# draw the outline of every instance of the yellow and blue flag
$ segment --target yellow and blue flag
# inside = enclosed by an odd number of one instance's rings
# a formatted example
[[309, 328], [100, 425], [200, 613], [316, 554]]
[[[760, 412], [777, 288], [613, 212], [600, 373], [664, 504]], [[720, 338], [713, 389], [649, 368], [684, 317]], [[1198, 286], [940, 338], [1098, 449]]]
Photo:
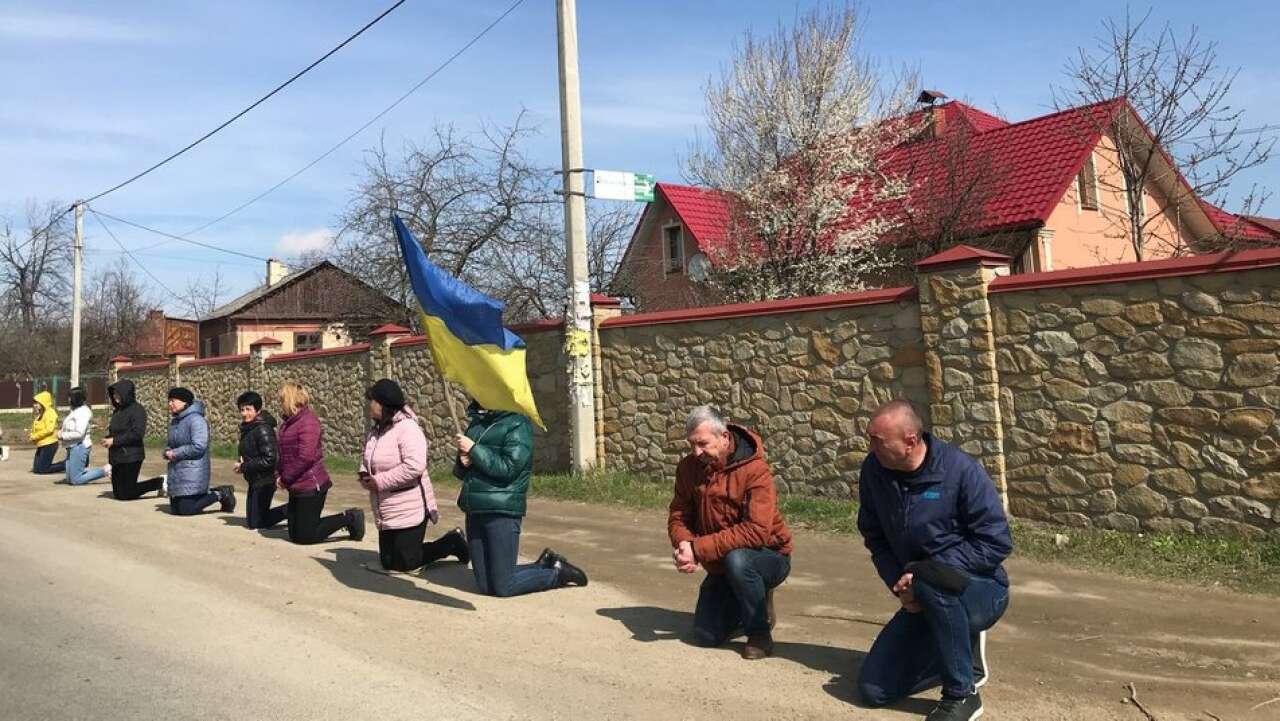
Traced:
[[468, 394], [488, 410], [520, 413], [545, 430], [534, 401], [526, 372], [526, 348], [523, 340], [502, 325], [503, 304], [477, 291], [430, 262], [411, 232], [398, 216], [393, 216], [394, 226], [411, 285], [421, 308], [421, 318], [435, 364], [442, 376], [461, 384]]

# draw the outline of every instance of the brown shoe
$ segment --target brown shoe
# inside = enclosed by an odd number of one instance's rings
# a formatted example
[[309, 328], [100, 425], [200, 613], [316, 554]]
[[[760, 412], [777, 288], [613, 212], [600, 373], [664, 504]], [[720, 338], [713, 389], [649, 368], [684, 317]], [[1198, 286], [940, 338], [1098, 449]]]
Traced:
[[766, 608], [767, 620], [770, 631], [774, 629], [777, 619], [774, 604], [774, 589], [769, 589], [766, 593]]
[[758, 660], [766, 658], [772, 655], [774, 644], [770, 633], [749, 636], [741, 654], [745, 660]]

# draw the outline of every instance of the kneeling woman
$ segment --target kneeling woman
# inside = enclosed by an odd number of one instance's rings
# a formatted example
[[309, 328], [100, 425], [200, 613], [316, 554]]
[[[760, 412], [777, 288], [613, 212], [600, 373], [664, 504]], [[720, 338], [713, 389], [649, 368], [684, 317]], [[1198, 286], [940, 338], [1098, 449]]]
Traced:
[[464, 565], [469, 559], [468, 547], [460, 529], [456, 528], [434, 541], [423, 543], [428, 522], [438, 522], [438, 512], [430, 479], [427, 472], [428, 443], [412, 409], [407, 406], [402, 390], [393, 380], [381, 379], [367, 390], [368, 412], [373, 426], [366, 438], [359, 473], [360, 482], [369, 491], [371, 504], [379, 531], [379, 552], [382, 569], [389, 571], [408, 572], [453, 554]]
[[502, 597], [514, 596], [571, 585], [587, 586], [587, 574], [550, 549], [545, 549], [535, 563], [518, 565], [519, 538], [531, 473], [532, 457], [532, 426], [527, 416], [509, 412], [489, 412], [473, 401], [468, 409], [469, 421], [466, 433], [455, 436], [459, 451], [453, 472], [464, 484], [457, 504], [466, 514], [466, 528], [474, 576], [481, 593]]
[[278, 486], [288, 491], [289, 499], [286, 510], [289, 539], [296, 544], [313, 544], [322, 542], [345, 527], [351, 540], [360, 541], [364, 537], [365, 523], [363, 512], [354, 508], [326, 517], [321, 516], [328, 491], [333, 485], [325, 466], [322, 441], [323, 429], [317, 417], [309, 407], [310, 394], [296, 383], [286, 382], [279, 391], [280, 409], [285, 418], [277, 433], [277, 442], [279, 454]]
[[209, 427], [205, 415], [204, 403], [195, 399], [192, 391], [183, 387], [174, 387], [168, 393], [168, 407], [172, 416], [164, 456], [168, 462], [166, 478], [171, 513], [184, 516], [195, 515], [217, 502], [223, 512], [233, 512], [236, 502], [233, 486], [220, 486], [211, 491], [209, 487], [211, 472], [209, 453]]

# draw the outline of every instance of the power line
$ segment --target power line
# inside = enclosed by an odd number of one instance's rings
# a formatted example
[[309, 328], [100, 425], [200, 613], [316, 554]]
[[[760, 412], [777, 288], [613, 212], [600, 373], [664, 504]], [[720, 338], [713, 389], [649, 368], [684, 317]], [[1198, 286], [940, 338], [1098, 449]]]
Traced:
[[95, 210], [94, 213], [135, 228], [165, 237], [209, 249], [246, 258], [266, 262], [268, 258], [253, 255], [234, 250], [223, 248], [184, 237], [168, 233], [131, 221], [117, 217], [105, 212]]
[[397, 107], [451, 64], [480, 40], [525, 1], [517, 0], [511, 6], [416, 84], [369, 120], [319, 156], [279, 182], [224, 214], [184, 234], [191, 235], [206, 229], [236, 214], [261, 200], [324, 160]]
[[192, 149], [228, 126], [285, 88], [330, 57], [403, 4], [407, 0], [398, 0], [394, 4], [318, 59], [230, 118], [181, 149], [139, 173], [87, 199], [86, 203], [99, 199], [126, 186], [147, 175]]
[[89, 211], [95, 218], [99, 224], [128, 257], [149, 277], [174, 298], [181, 301], [181, 297], [169, 288], [161, 281], [142, 263], [129, 251], [104, 222], [98, 212], [90, 207]]
[[[146, 245], [142, 249], [126, 250], [116, 250], [101, 248], [86, 248], [82, 251], [87, 254], [118, 255], [129, 253], [136, 257], [151, 258], [164, 260], [192, 262], [192, 258], [183, 256], [160, 254], [145, 252]], [[218, 263], [246, 267], [251, 266], [256, 268], [261, 264], [257, 261], [239, 260], [219, 260]]]

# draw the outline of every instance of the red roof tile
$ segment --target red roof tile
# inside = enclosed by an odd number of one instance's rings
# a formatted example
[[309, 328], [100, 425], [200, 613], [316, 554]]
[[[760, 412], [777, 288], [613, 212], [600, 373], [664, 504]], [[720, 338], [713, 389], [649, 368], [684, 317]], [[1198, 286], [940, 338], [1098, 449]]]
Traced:
[[[875, 213], [901, 214], [904, 201], [919, 209], [939, 200], [950, 175], [984, 172], [987, 185], [981, 207], [975, 209], [972, 226], [958, 230], [975, 235], [1042, 224], [1071, 184], [1111, 115], [1123, 106], [1118, 100], [1063, 111], [1013, 124], [959, 102], [948, 102], [935, 109], [947, 114], [938, 137], [904, 143], [885, 157], [885, 171], [891, 175], [909, 175], [914, 181], [906, 199], [890, 203], [878, 202]], [[729, 219], [727, 195], [698, 187], [658, 182], [657, 189], [666, 198], [703, 252], [724, 242]], [[949, 142], [961, 122], [971, 130], [964, 149], [966, 160], [961, 164], [947, 163]], [[868, 202], [865, 194], [851, 201], [854, 206]], [[920, 234], [929, 234], [929, 228], [919, 228]], [[963, 183], [963, 176], [950, 181]]]
[[729, 220], [728, 204], [723, 193], [705, 188], [667, 183], [656, 183], [656, 189], [659, 194], [665, 197], [699, 248], [704, 250], [716, 247], [724, 241]]
[[1271, 219], [1250, 217], [1237, 215], [1224, 210], [1206, 201], [1201, 201], [1201, 206], [1216, 229], [1226, 237], [1242, 240], [1265, 242], [1275, 242], [1280, 241], [1280, 223]]

